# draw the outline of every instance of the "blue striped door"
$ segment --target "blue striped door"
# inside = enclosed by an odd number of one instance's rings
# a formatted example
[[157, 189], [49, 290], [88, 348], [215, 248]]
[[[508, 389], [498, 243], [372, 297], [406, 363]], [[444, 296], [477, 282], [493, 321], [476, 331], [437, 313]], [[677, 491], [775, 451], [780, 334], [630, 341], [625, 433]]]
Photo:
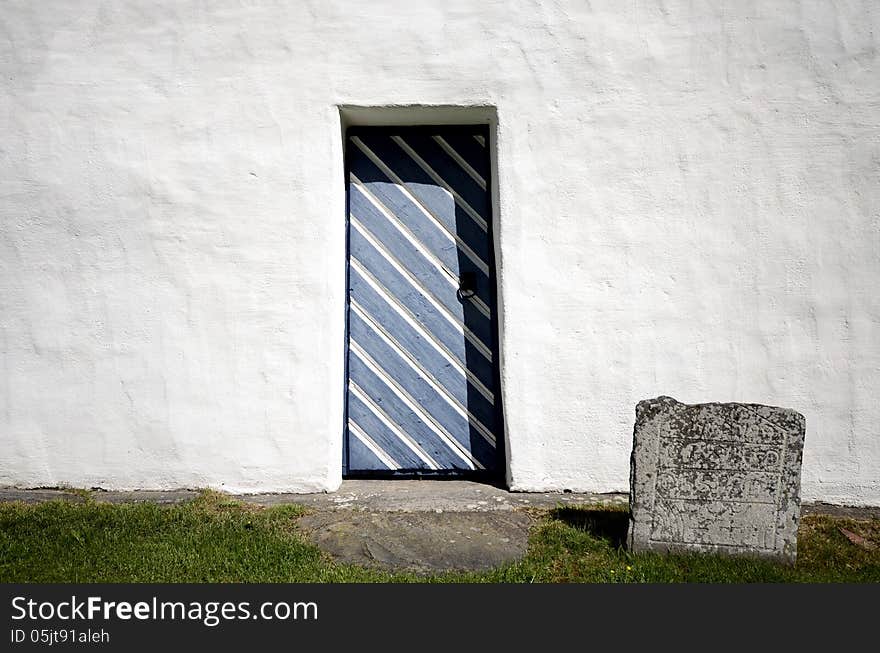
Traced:
[[352, 128], [346, 138], [349, 255], [348, 266], [348, 333], [346, 434], [343, 458], [344, 474], [493, 472], [497, 467], [501, 420], [497, 381], [496, 311], [491, 226], [488, 133], [486, 126], [399, 127]]

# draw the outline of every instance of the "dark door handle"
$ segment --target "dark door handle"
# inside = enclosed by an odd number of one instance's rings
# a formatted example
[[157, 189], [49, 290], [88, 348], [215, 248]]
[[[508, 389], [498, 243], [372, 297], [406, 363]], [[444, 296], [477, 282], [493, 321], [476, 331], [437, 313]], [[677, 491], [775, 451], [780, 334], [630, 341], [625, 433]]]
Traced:
[[460, 279], [459, 288], [457, 292], [457, 295], [460, 300], [474, 296], [476, 292], [476, 276], [474, 272], [470, 271], [461, 272]]

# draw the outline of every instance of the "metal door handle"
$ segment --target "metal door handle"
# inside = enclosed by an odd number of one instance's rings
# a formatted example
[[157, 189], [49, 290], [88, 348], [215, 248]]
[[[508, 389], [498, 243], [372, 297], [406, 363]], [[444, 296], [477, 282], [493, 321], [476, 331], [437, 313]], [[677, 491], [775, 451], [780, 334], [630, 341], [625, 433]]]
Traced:
[[462, 300], [474, 296], [476, 292], [476, 277], [475, 272], [467, 271], [461, 273], [459, 287], [457, 293], [459, 300]]

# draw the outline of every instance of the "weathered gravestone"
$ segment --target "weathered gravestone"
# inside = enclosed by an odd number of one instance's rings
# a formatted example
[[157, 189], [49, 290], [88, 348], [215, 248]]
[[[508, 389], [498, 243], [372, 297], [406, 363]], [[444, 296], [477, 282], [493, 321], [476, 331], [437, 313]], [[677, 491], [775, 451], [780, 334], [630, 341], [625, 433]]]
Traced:
[[685, 405], [667, 396], [638, 402], [631, 465], [629, 548], [634, 551], [686, 552], [690, 551], [758, 555], [794, 562], [796, 555], [796, 541], [800, 509], [800, 476], [806, 419], [794, 410], [754, 404], [720, 403]]

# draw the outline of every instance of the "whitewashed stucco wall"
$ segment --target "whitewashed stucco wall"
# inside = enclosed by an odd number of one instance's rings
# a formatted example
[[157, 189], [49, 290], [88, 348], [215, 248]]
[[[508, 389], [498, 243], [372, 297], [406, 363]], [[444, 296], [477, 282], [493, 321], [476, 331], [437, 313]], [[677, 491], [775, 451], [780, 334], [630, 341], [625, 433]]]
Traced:
[[3, 0], [0, 14], [0, 484], [123, 488], [216, 487], [237, 491], [331, 490], [339, 484], [343, 401], [344, 203], [339, 105], [484, 105], [496, 107], [503, 375], [511, 486], [516, 489], [625, 490], [635, 402], [663, 393], [687, 402], [730, 400], [786, 405], [805, 413], [808, 425], [803, 474], [804, 498], [880, 505], [880, 70], [880, 9], [875, 2], [509, 2], [209, 1], [123, 2]]

